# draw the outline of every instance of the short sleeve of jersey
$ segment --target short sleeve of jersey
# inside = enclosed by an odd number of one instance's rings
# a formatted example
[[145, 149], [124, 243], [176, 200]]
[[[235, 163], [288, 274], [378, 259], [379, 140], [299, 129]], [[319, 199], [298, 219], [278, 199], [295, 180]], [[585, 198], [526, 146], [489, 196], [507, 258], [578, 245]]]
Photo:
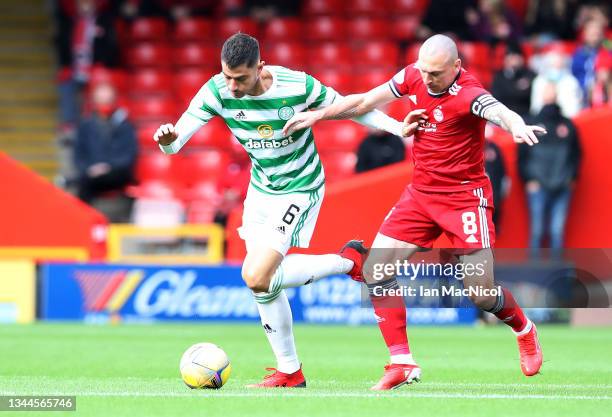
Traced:
[[387, 82], [393, 94], [398, 98], [408, 94], [408, 87], [406, 77], [406, 69], [404, 68], [395, 75], [392, 79]]
[[309, 110], [314, 110], [327, 107], [333, 103], [340, 95], [332, 88], [324, 85], [317, 79], [307, 74], [306, 79], [306, 105]]

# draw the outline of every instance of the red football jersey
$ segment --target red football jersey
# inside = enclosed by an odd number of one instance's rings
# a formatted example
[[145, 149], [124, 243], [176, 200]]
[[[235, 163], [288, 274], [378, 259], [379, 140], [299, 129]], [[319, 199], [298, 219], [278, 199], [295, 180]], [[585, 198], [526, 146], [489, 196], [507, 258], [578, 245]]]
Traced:
[[412, 63], [398, 73], [388, 82], [392, 92], [398, 97], [408, 95], [413, 109], [426, 109], [427, 123], [421, 123], [414, 135], [413, 158], [415, 165], [413, 180], [413, 187], [418, 190], [428, 192], [451, 192], [484, 187], [489, 180], [485, 173], [483, 156], [484, 148], [484, 132], [486, 120], [481, 117], [486, 109], [498, 103], [468, 71], [462, 69], [449, 89], [444, 93], [437, 95], [430, 94], [422, 80], [419, 70]]

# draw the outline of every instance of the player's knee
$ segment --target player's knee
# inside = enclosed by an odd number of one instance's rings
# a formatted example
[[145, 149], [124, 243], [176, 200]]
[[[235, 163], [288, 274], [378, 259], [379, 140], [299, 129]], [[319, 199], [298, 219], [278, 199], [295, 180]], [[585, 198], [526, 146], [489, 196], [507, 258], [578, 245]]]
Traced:
[[268, 292], [269, 288], [269, 279], [262, 274], [258, 271], [254, 269], [242, 269], [242, 277], [248, 288], [255, 292]]

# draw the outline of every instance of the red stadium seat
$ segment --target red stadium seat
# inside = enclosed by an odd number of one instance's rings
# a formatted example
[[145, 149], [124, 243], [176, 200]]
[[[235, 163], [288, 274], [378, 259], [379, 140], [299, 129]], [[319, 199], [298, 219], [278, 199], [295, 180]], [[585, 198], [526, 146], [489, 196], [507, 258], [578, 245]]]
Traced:
[[389, 36], [389, 24], [387, 20], [383, 19], [375, 19], [367, 17], [358, 17], [348, 21], [347, 33], [349, 34], [352, 41], [361, 41], [386, 40]]
[[167, 96], [174, 95], [173, 80], [173, 74], [166, 70], [144, 69], [131, 74], [130, 79], [129, 88], [131, 95], [135, 96], [140, 95], [163, 95]]
[[315, 125], [314, 132], [317, 148], [322, 152], [336, 151], [355, 152], [363, 139], [367, 133], [367, 128], [353, 121], [335, 121], [331, 122], [325, 122]]
[[359, 74], [355, 76], [355, 85], [358, 86], [360, 92], [367, 91], [378, 86], [383, 84], [389, 81], [396, 73], [392, 70], [372, 70]]
[[189, 147], [190, 151], [194, 147], [202, 148], [203, 147], [214, 148], [220, 150], [224, 150], [231, 151], [231, 140], [232, 134], [222, 118], [218, 117], [214, 117], [204, 126], [196, 132], [189, 142]]
[[217, 206], [210, 201], [207, 200], [203, 201], [194, 201], [189, 204], [187, 212], [187, 223], [192, 224], [208, 224], [213, 222], [217, 211]]
[[480, 81], [483, 86], [488, 89], [490, 86], [492, 82], [493, 75], [491, 70], [478, 68], [476, 68], [478, 67], [467, 70], [479, 81]]
[[174, 48], [173, 55], [175, 67], [180, 69], [192, 67], [193, 68], [203, 68], [218, 69], [220, 65], [220, 48], [210, 45], [202, 45], [198, 43], [188, 43], [190, 44], [181, 45]]
[[410, 41], [414, 40], [418, 28], [420, 24], [420, 21], [418, 17], [411, 15], [404, 15], [396, 18], [391, 21], [390, 35], [393, 40], [400, 41]]
[[305, 0], [302, 4], [302, 15], [308, 16], [339, 15], [344, 12], [345, 4], [344, 0]]
[[374, 68], [391, 68], [395, 70], [399, 67], [399, 48], [395, 43], [389, 42], [379, 42], [373, 41], [365, 44], [359, 48], [356, 54], [359, 58], [360, 69], [370, 70]]
[[329, 182], [336, 182], [351, 177], [354, 173], [357, 158], [354, 152], [330, 152], [328, 153], [324, 153], [320, 155], [323, 165], [326, 177]]
[[131, 67], [140, 68], [147, 67], [166, 68], [170, 66], [171, 62], [171, 50], [164, 44], [156, 44], [148, 42], [138, 44], [129, 49], [127, 56], [128, 63]]
[[163, 179], [157, 180], [146, 180], [135, 186], [128, 186], [127, 191], [128, 195], [134, 198], [143, 199], [141, 198], [160, 200], [173, 200], [175, 197], [175, 189], [172, 184]]
[[481, 42], [461, 42], [458, 46], [460, 56], [463, 58], [463, 66], [467, 69], [473, 68], [486, 69], [490, 69], [492, 66], [492, 59], [488, 44]]
[[417, 43], [410, 45], [406, 51], [405, 56], [404, 64], [407, 65], [413, 64], [417, 61], [418, 57], [419, 50], [422, 44], [423, 43]]
[[175, 121], [177, 117], [177, 109], [175, 101], [172, 99], [160, 97], [135, 98], [129, 102], [129, 111], [130, 119], [133, 120], [136, 124], [141, 125], [148, 123], [171, 123]]
[[293, 42], [284, 42], [282, 43], [277, 43], [268, 47], [262, 51], [262, 59], [267, 63], [273, 65], [280, 65], [288, 67], [292, 69], [303, 70], [306, 65], [306, 53], [301, 43]]
[[183, 70], [175, 74], [174, 80], [175, 82], [175, 89], [180, 102], [183, 106], [187, 106], [191, 100], [205, 83], [219, 71], [197, 69], [192, 68]]
[[388, 7], [392, 10], [394, 14], [411, 15], [422, 16], [425, 12], [429, 4], [429, 0], [388, 0]]
[[128, 76], [126, 71], [117, 69], [109, 69], [104, 67], [94, 66], [90, 74], [89, 88], [102, 83], [107, 83], [111, 84], [118, 90], [123, 91], [127, 88], [128, 84]]
[[197, 201], [201, 203], [207, 202], [206, 203], [214, 205], [218, 204], [221, 196], [219, 190], [219, 186], [216, 181], [206, 180], [195, 182], [189, 189], [189, 199]]
[[303, 29], [301, 20], [297, 18], [274, 18], [267, 22], [264, 32], [264, 40], [266, 43], [275, 42], [283, 42], [300, 41], [303, 36]]
[[215, 33], [218, 41], [223, 42], [228, 38], [238, 32], [242, 32], [257, 38], [258, 36], [257, 24], [249, 18], [231, 17], [222, 20], [215, 25], [216, 27]]
[[155, 180], [164, 181], [168, 181], [170, 177], [172, 161], [172, 157], [156, 151], [151, 151], [153, 152], [142, 153], [138, 158], [136, 166], [136, 178], [138, 182], [145, 182]]
[[210, 41], [212, 40], [213, 32], [213, 23], [211, 20], [202, 18], [185, 18], [177, 20], [174, 31], [174, 40], [179, 43]]
[[510, 9], [515, 13], [518, 18], [522, 20], [525, 17], [528, 7], [529, 0], [505, 0], [506, 7]]
[[308, 51], [308, 61], [311, 69], [334, 69], [338, 70], [349, 71], [354, 64], [352, 51], [348, 45], [340, 42], [326, 42], [312, 46]]
[[230, 157], [225, 152], [213, 149], [206, 149], [186, 154], [180, 158], [174, 158], [172, 165], [172, 173], [174, 178], [177, 183], [189, 185], [204, 181], [218, 181], [223, 175], [230, 161]]
[[340, 41], [346, 39], [346, 21], [340, 18], [323, 16], [311, 19], [306, 23], [306, 35], [310, 41]]
[[154, 152], [159, 150], [157, 143], [154, 141], [153, 136], [158, 128], [159, 128], [160, 124], [156, 123], [152, 123], [148, 124], [145, 124], [137, 128], [137, 135], [138, 143], [141, 149], [146, 149], [150, 150]]
[[167, 40], [169, 29], [169, 24], [164, 18], [147, 18], [143, 17], [137, 19], [131, 24], [130, 31], [130, 37], [132, 42], [153, 41], [163, 41]]
[[365, 16], [384, 16], [388, 14], [390, 9], [389, 9], [387, 4], [387, 0], [352, 0], [351, 2], [347, 2], [347, 11], [350, 16], [354, 16], [358, 15]]
[[555, 41], [547, 44], [542, 48], [541, 52], [543, 53], [554, 52], [558, 52], [562, 54], [569, 55], [573, 55], [577, 46], [577, 41]]
[[330, 69], [328, 70], [323, 70], [315, 72], [314, 71], [312, 75], [322, 83], [327, 86], [332, 87], [337, 91], [343, 95], [353, 93], [355, 92], [354, 77], [350, 74], [344, 71]]

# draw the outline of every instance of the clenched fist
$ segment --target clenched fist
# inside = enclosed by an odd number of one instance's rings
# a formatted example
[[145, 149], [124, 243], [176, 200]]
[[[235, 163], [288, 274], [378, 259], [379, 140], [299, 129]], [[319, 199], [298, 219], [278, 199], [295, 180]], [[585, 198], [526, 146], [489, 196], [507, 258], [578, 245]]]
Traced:
[[154, 134], [153, 139], [161, 145], [165, 146], [170, 144], [178, 138], [178, 134], [174, 128], [173, 124], [165, 124], [160, 126]]

